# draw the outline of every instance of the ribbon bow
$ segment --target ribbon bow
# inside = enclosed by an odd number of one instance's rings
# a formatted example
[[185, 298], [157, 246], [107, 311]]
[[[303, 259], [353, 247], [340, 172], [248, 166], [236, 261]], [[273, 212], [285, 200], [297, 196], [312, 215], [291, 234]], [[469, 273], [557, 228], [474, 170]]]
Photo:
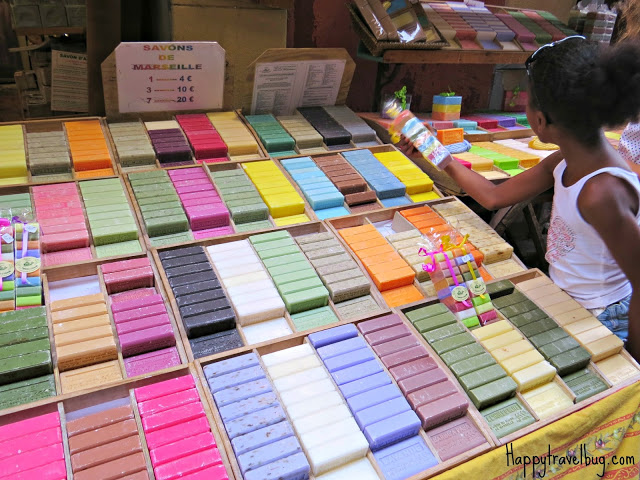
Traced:
[[[22, 238], [22, 254], [21, 258], [23, 258], [27, 255], [28, 251], [28, 232], [26, 228], [27, 222], [22, 220], [17, 216], [13, 216], [11, 222], [14, 224], [23, 224], [22, 233], [23, 233]], [[26, 272], [21, 272], [21, 282], [28, 285], [29, 284], [28, 280], [28, 276]]]

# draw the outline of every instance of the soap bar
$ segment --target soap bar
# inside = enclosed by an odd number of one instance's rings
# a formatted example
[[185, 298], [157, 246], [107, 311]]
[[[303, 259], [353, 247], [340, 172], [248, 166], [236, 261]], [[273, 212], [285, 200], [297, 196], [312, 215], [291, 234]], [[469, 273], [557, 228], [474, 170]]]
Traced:
[[606, 390], [608, 387], [602, 379], [594, 373], [587, 369], [584, 369], [565, 376], [562, 379], [576, 396], [575, 402], [577, 403]]
[[487, 441], [479, 430], [474, 424], [469, 417], [463, 417], [429, 431], [427, 434], [435, 448], [441, 460], [445, 461], [458, 456], [486, 443]]
[[518, 385], [518, 390], [524, 392], [531, 389], [549, 382], [551, 381], [556, 374], [556, 369], [547, 362], [544, 361], [514, 373], [512, 377]]
[[516, 397], [508, 400], [504, 401], [485, 409], [480, 412], [483, 416], [497, 437], [502, 438], [523, 428], [534, 423], [535, 419], [524, 407]]
[[634, 377], [640, 375], [640, 370], [627, 359], [621, 355], [612, 355], [612, 356], [596, 363], [597, 366], [605, 377], [614, 385], [618, 384], [626, 380]]
[[540, 419], [545, 419], [563, 410], [573, 406], [573, 402], [561, 387], [553, 381], [548, 384], [541, 386], [523, 394], [525, 400]]

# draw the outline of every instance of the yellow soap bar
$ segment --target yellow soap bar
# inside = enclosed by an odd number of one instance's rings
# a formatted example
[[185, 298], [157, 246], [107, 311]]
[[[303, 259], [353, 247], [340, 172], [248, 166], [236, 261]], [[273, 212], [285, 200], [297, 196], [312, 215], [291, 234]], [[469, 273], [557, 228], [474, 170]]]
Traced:
[[586, 344], [591, 343], [606, 337], [613, 334], [605, 325], [601, 325], [578, 334], [575, 336], [576, 340], [582, 344]]
[[525, 271], [525, 268], [524, 268], [514, 260], [512, 258], [505, 260], [501, 261], [490, 264], [485, 264], [485, 267], [490, 274], [495, 278], [500, 278]]
[[516, 372], [541, 362], [544, 361], [544, 357], [536, 350], [532, 350], [527, 352], [510, 358], [499, 363], [511, 377]]
[[60, 374], [62, 393], [69, 393], [81, 390], [104, 386], [104, 385], [122, 380], [122, 373], [119, 365], [117, 361], [111, 361], [66, 372]]
[[512, 376], [513, 380], [518, 384], [518, 391], [523, 392], [544, 384], [552, 380], [556, 374], [556, 370], [548, 361], [543, 361], [531, 366], [516, 372]]
[[544, 419], [549, 417], [565, 409], [573, 406], [573, 401], [565, 391], [555, 382], [552, 382], [542, 386], [523, 394], [523, 397], [539, 418]]
[[310, 221], [309, 217], [305, 214], [301, 214], [299, 215], [288, 216], [286, 217], [274, 218], [274, 223], [275, 221], [276, 226], [284, 226], [302, 223], [306, 223]]
[[544, 306], [545, 311], [551, 316], [555, 318], [556, 314], [557, 315], [575, 310], [579, 308], [583, 308], [576, 300], [571, 299], [566, 301], [558, 303], [548, 306]]
[[577, 335], [579, 335], [590, 330], [599, 328], [604, 325], [596, 318], [592, 317], [570, 323], [563, 327], [565, 331], [575, 338], [577, 339]]
[[535, 350], [528, 340], [522, 340], [515, 343], [501, 347], [490, 352], [493, 357], [501, 364], [505, 361], [515, 356], [521, 355], [527, 352]]
[[470, 332], [480, 341], [494, 337], [513, 330], [513, 328], [509, 322], [503, 320], [474, 330]]
[[565, 292], [561, 291], [547, 296], [544, 296], [538, 299], [536, 302], [544, 308], [548, 307], [571, 300], [573, 298]]
[[588, 344], [584, 345], [587, 351], [591, 354], [593, 362], [597, 362], [608, 357], [618, 353], [622, 350], [623, 346], [622, 340], [612, 334]]
[[617, 354], [596, 363], [597, 366], [605, 377], [614, 385], [615, 385], [633, 377], [640, 375], [640, 370], [628, 360], [621, 355]]
[[564, 326], [586, 319], [595, 319], [591, 313], [582, 307], [573, 310], [554, 316], [554, 319], [559, 325]]
[[419, 193], [417, 194], [409, 195], [410, 199], [415, 203], [417, 203], [442, 198], [434, 191], [428, 191], [430, 192]]
[[485, 348], [491, 352], [493, 350], [505, 346], [513, 344], [523, 339], [523, 336], [518, 332], [514, 330], [510, 331], [491, 338], [483, 340], [481, 342]]
[[453, 113], [460, 112], [461, 110], [461, 105], [459, 104], [455, 105], [437, 104], [433, 104], [432, 109], [433, 112], [444, 113]]
[[521, 282], [517, 284], [518, 289], [524, 292], [535, 289], [539, 287], [547, 285], [552, 284], [552, 282], [548, 277], [544, 276], [540, 276], [533, 279]]
[[549, 284], [536, 288], [527, 291], [527, 295], [531, 300], [535, 300], [540, 298], [554, 294], [562, 291], [557, 285], [553, 284]]
[[428, 192], [433, 189], [433, 182], [430, 177], [426, 174], [408, 158], [400, 152], [396, 151], [373, 154], [373, 155], [407, 187], [407, 194], [411, 195]]

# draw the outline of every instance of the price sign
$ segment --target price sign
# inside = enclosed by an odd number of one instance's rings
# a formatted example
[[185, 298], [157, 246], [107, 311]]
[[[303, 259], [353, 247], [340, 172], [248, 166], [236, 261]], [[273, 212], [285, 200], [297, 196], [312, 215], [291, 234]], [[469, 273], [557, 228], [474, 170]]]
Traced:
[[115, 49], [119, 105], [120, 113], [135, 112], [195, 110], [218, 109], [222, 108], [225, 64], [225, 50], [216, 42], [156, 42], [152, 43], [122, 43]]

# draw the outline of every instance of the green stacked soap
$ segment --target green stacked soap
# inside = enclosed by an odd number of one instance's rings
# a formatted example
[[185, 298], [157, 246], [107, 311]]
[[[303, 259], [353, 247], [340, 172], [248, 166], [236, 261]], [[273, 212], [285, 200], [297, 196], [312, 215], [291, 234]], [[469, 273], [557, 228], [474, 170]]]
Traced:
[[269, 220], [263, 220], [261, 221], [251, 222], [240, 224], [236, 224], [235, 227], [237, 233], [257, 231], [261, 230], [265, 230], [273, 228], [273, 226]]
[[152, 245], [157, 246], [181, 242], [192, 238], [188, 221], [177, 193], [166, 171], [162, 170], [151, 171], [129, 174], [129, 180], [143, 218], [146, 230]]
[[514, 395], [517, 387], [515, 383], [495, 360], [475, 339], [444, 304], [438, 303], [405, 312], [405, 315], [419, 332], [438, 354], [454, 374], [477, 408], [484, 408]]
[[255, 230], [266, 228], [272, 228], [272, 224], [269, 221], [269, 210], [255, 187], [241, 168], [240, 169], [224, 170], [212, 172], [215, 184], [227, 207], [228, 208], [237, 231], [250, 231], [248, 230], [242, 230], [241, 224], [251, 224], [260, 222]]
[[121, 123], [113, 123], [109, 124], [109, 130], [114, 141], [117, 152], [120, 165], [124, 167], [129, 167], [147, 165], [155, 166], [156, 162], [156, 155], [148, 135], [144, 126], [141, 122], [125, 122]]
[[576, 396], [575, 402], [577, 403], [608, 389], [607, 384], [597, 375], [593, 372], [587, 369], [583, 369], [565, 376], [561, 378]]
[[52, 373], [52, 363], [51, 352], [45, 307], [35, 307], [13, 311], [5, 312], [0, 314], [0, 385], [4, 385], [46, 375]]
[[251, 236], [249, 239], [273, 280], [284, 302], [289, 313], [293, 314], [326, 306], [329, 298], [329, 293], [314, 269], [287, 231], [277, 231]]
[[0, 410], [9, 408], [55, 396], [56, 392], [55, 380], [53, 374], [49, 374], [44, 376], [34, 378], [0, 386]]
[[111, 178], [111, 179], [95, 180], [80, 182], [80, 188], [96, 252], [98, 258], [120, 255], [136, 254], [142, 252], [137, 226], [130, 206], [127, 200], [122, 183], [119, 178]]
[[339, 321], [332, 309], [328, 306], [318, 308], [294, 314], [291, 315], [291, 319], [294, 324], [297, 331], [301, 331], [321, 327], [335, 323]]
[[45, 175], [50, 176], [55, 175], [57, 179], [62, 179], [67, 180], [71, 179], [71, 161], [69, 153], [69, 146], [66, 139], [64, 131], [37, 132], [31, 132], [26, 134], [27, 147], [28, 153], [29, 169], [32, 176], [40, 177]]
[[294, 151], [295, 141], [286, 131], [273, 115], [268, 114], [262, 115], [250, 115], [245, 117], [246, 119], [253, 128], [264, 146], [267, 152], [276, 156], [294, 156], [298, 154]]
[[503, 170], [512, 170], [517, 169], [519, 164], [519, 160], [508, 156], [498, 152], [473, 145], [469, 151], [471, 153], [489, 159], [493, 161], [495, 166]]
[[29, 218], [33, 216], [33, 210], [31, 202], [31, 198], [29, 193], [20, 193], [18, 194], [4, 195], [0, 196], [0, 218], [10, 219], [14, 216], [17, 216]]

